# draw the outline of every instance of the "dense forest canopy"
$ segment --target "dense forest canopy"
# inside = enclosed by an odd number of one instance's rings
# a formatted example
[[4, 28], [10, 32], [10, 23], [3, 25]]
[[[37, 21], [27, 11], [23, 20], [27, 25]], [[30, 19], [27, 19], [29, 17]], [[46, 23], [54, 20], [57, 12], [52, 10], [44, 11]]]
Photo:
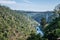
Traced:
[[0, 40], [26, 40], [26, 39], [30, 34], [32, 32], [36, 33], [34, 32], [36, 32], [35, 27], [37, 24], [38, 26], [38, 23], [32, 19], [28, 17], [24, 14], [23, 13], [19, 13], [9, 8], [10, 7], [2, 6], [0, 4]]

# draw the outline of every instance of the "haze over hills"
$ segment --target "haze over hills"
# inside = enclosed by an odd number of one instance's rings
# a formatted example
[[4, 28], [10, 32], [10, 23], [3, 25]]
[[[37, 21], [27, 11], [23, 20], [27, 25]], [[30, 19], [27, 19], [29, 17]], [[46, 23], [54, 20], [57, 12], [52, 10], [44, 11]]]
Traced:
[[50, 11], [40, 12], [28, 11], [16, 11], [19, 12], [26, 14], [28, 14], [26, 15], [31, 17], [39, 23], [40, 23], [42, 18], [45, 18], [47, 23], [51, 22], [55, 17], [57, 17], [58, 14], [56, 14], [52, 11]]

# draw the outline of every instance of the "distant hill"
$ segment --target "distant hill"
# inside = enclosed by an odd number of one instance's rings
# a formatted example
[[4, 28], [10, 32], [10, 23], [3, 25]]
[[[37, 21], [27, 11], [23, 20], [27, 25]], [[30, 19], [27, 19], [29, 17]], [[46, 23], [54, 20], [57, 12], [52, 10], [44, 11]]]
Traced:
[[1, 6], [0, 7], [0, 40], [26, 40], [28, 36], [29, 36], [31, 32], [36, 32], [35, 27], [36, 26], [39, 24], [34, 20], [31, 18], [20, 12], [15, 11], [10, 9], [9, 7]]
[[49, 23], [53, 21], [53, 19], [54, 19], [60, 15], [57, 14], [53, 12], [55, 11], [49, 11], [39, 12], [33, 11], [29, 11], [17, 10], [18, 13], [20, 13], [20, 12], [24, 14], [25, 14], [33, 19], [39, 23], [40, 23], [42, 18], [45, 18], [47, 23]]
[[37, 14], [31, 17], [34, 18], [36, 21], [40, 23], [42, 18], [45, 18], [46, 20], [46, 22], [50, 22], [52, 20], [52, 16], [55, 14], [51, 11], [49, 11], [45, 12], [35, 13]]
[[17, 12], [21, 12], [25, 14], [26, 14], [31, 17], [39, 23], [40, 23], [42, 18], [46, 18], [46, 22], [48, 22], [48, 23], [52, 21], [52, 18], [53, 20], [55, 16], [58, 16], [52, 11], [38, 12], [28, 11], [19, 11]]

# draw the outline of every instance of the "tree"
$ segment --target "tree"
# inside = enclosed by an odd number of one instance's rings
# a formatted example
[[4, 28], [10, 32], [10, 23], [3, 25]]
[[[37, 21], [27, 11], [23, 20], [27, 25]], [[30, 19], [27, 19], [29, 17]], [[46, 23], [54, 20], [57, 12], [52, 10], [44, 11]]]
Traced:
[[42, 18], [40, 24], [42, 25], [43, 29], [46, 24], [46, 19], [44, 18]]
[[54, 11], [57, 15], [58, 13], [60, 17], [60, 4], [59, 4], [55, 7]]
[[37, 34], [33, 33], [29, 35], [31, 36], [26, 39], [28, 40], [42, 40], [42, 36], [41, 38], [40, 34]]
[[60, 27], [60, 17], [56, 18], [45, 28], [44, 33], [45, 31], [45, 36], [43, 36], [49, 39], [47, 40], [57, 40], [58, 37], [60, 37], [60, 29], [59, 31]]
[[[49, 40], [57, 40], [58, 37], [60, 37], [60, 8], [60, 4], [56, 6], [54, 10], [55, 14], [58, 14], [59, 14], [59, 17], [57, 17], [54, 19], [53, 20], [53, 21], [49, 23], [49, 24], [44, 30], [44, 38], [47, 38]], [[58, 15], [57, 15], [57, 16], [58, 16]]]

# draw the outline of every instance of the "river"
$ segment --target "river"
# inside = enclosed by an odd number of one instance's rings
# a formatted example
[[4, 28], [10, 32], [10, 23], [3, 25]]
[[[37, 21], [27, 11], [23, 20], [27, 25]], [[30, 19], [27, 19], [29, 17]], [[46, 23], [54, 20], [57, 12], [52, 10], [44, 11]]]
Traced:
[[42, 37], [44, 34], [42, 30], [41, 30], [40, 26], [38, 26], [36, 27], [37, 33], [38, 35], [39, 33]]

